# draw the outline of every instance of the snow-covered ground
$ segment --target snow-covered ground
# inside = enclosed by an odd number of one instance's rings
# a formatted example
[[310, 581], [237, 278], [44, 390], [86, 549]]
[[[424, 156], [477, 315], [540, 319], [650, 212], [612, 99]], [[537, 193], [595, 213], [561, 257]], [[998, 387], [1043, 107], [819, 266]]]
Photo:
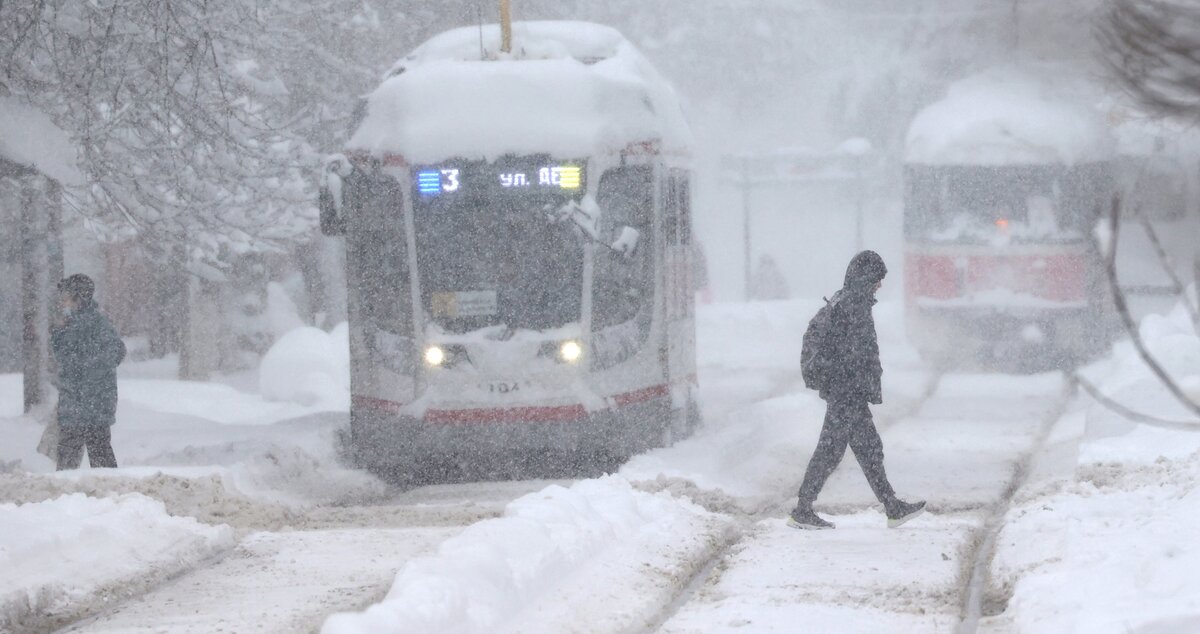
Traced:
[[[245, 631], [579, 632], [846, 631], [880, 632], [949, 631], [960, 622], [968, 575], [989, 517], [1003, 518], [979, 631], [1195, 631], [1200, 613], [1200, 591], [1192, 575], [1200, 556], [1189, 537], [1200, 510], [1195, 484], [1200, 433], [1131, 426], [1082, 396], [1068, 395], [1063, 376], [937, 375], [924, 366], [903, 340], [900, 306], [885, 302], [876, 307], [885, 364], [885, 405], [875, 410], [883, 434], [889, 474], [902, 496], [929, 500], [929, 514], [891, 531], [851, 456], [846, 458], [817, 504], [839, 527], [833, 531], [803, 534], [783, 525], [819, 429], [824, 405], [800, 386], [797, 371], [801, 333], [816, 305], [805, 301], [707, 306], [700, 312], [700, 377], [707, 425], [692, 439], [635, 457], [615, 475], [574, 482], [467, 483], [396, 491], [335, 461], [334, 431], [346, 422], [335, 392], [321, 387], [300, 395], [308, 405], [266, 400], [251, 379], [193, 383], [168, 380], [162, 363], [123, 367], [115, 446], [122, 469], [53, 474], [51, 462], [34, 451], [41, 425], [19, 414], [19, 377], [0, 376], [0, 620], [4, 628], [36, 631], [75, 620], [72, 631]], [[1187, 417], [1162, 394], [1123, 343], [1110, 359], [1085, 370], [1087, 377], [1123, 404], [1169, 418]], [[1191, 392], [1200, 386], [1200, 343], [1184, 313], [1176, 312], [1143, 325], [1151, 344]], [[998, 507], [1023, 455], [1037, 448], [1037, 460], [1011, 508]]]
[[[900, 416], [879, 415], [890, 477], [902, 497], [928, 499], [930, 513], [895, 531], [889, 529], [852, 457], [848, 456], [816, 504], [837, 524], [837, 530], [799, 533], [783, 524], [816, 436], [816, 425], [793, 426], [790, 436], [782, 433], [772, 440], [792, 457], [790, 472], [781, 472], [775, 490], [763, 496], [774, 501], [773, 513], [755, 515], [747, 532], [693, 597], [664, 624], [665, 632], [795, 631], [799, 622], [814, 631], [871, 632], [944, 631], [959, 621], [962, 579], [989, 505], [1000, 496], [1020, 455], [1032, 444], [1040, 423], [1061, 400], [1061, 378], [1047, 375], [1030, 377], [978, 376], [945, 376], [931, 396]], [[776, 408], [779, 419], [795, 419], [811, 409], [793, 397], [760, 403], [755, 409]], [[795, 409], [790, 417], [777, 411], [789, 404]]]
[[[1023, 492], [1007, 517], [992, 570], [997, 603], [1008, 606], [1004, 613], [982, 623], [981, 631], [1186, 633], [1200, 631], [1200, 546], [1194, 536], [1200, 515], [1200, 422], [1191, 431], [1132, 424], [1099, 405], [1087, 401], [1063, 428], [1070, 430], [1055, 440], [1060, 444], [1078, 443], [1066, 469], [1052, 470], [1039, 465], [1042, 477]], [[1172, 421], [1194, 419], [1147, 371], [1129, 342], [1121, 342], [1110, 358], [1083, 371], [1105, 394], [1142, 413]], [[1142, 321], [1140, 332], [1150, 351], [1194, 400], [1200, 395], [1200, 340], [1186, 311], [1179, 305], [1167, 315], [1151, 315]], [[1047, 461], [1064, 452], [1047, 451]]]
[[233, 531], [226, 526], [209, 526], [193, 519], [168, 515], [162, 503], [136, 493], [101, 499], [77, 493], [47, 501], [20, 505], [0, 503], [0, 571], [0, 631], [11, 631], [69, 620], [99, 603], [122, 600], [125, 596], [182, 572], [234, 544]]

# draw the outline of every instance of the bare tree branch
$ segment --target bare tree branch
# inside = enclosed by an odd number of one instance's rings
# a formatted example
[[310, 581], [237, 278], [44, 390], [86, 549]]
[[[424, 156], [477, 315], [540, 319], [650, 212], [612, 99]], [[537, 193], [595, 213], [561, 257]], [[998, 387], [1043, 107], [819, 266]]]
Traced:
[[1164, 419], [1133, 410], [1126, 406], [1106, 396], [1100, 389], [1085, 378], [1076, 373], [1074, 377], [1078, 385], [1095, 400], [1106, 408], [1124, 418], [1137, 423], [1174, 430], [1191, 431], [1200, 431], [1200, 420], [1192, 421], [1177, 421]]
[[1196, 415], [1200, 417], [1200, 406], [1188, 397], [1150, 352], [1141, 336], [1119, 284], [1116, 263], [1116, 258], [1120, 226], [1121, 205], [1119, 196], [1113, 196], [1108, 225], [1110, 233], [1109, 244], [1101, 246], [1100, 252], [1105, 255], [1105, 270], [1112, 294], [1115, 308], [1141, 359], [1157, 378], [1178, 401]]
[[1150, 110], [1161, 114], [1183, 117], [1194, 121], [1200, 118], [1200, 3], [1183, 0], [1109, 0], [1108, 7], [1098, 27], [1098, 36], [1106, 52], [1103, 59], [1113, 76], [1138, 101]]
[[1188, 295], [1186, 286], [1174, 268], [1174, 261], [1167, 252], [1158, 235], [1156, 230], [1147, 215], [1139, 209], [1136, 212], [1144, 232], [1150, 241], [1162, 268], [1170, 280], [1174, 291], [1187, 311], [1196, 332], [1200, 333], [1200, 313]]

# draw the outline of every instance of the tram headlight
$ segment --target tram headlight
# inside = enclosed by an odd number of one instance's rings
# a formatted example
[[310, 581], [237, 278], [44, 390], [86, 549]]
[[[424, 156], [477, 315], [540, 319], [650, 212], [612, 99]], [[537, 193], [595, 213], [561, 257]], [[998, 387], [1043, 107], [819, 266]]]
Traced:
[[439, 346], [434, 345], [426, 348], [424, 355], [424, 359], [427, 364], [431, 366], [441, 366], [446, 360], [447, 355], [444, 349]]
[[574, 363], [580, 360], [583, 355], [583, 348], [580, 342], [573, 340], [564, 341], [559, 347], [558, 353], [560, 360], [570, 363]]

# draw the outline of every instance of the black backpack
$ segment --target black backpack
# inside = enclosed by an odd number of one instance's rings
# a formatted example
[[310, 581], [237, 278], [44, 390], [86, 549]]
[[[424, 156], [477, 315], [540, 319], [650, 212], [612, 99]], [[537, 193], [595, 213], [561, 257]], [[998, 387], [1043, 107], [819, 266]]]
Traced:
[[802, 340], [801, 368], [803, 380], [806, 388], [819, 391], [824, 388], [829, 369], [833, 365], [827, 354], [827, 341], [832, 325], [834, 308], [840, 300], [840, 291], [831, 299], [825, 299], [826, 304], [820, 308], [810, 321]]

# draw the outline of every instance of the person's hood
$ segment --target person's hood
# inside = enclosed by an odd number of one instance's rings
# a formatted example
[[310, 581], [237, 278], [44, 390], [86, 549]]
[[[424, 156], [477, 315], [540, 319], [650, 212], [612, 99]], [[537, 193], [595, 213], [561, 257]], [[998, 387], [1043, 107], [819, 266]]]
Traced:
[[874, 251], [867, 250], [859, 253], [849, 262], [845, 277], [844, 286], [847, 290], [872, 292], [875, 285], [883, 280], [887, 273], [887, 268], [882, 258]]

